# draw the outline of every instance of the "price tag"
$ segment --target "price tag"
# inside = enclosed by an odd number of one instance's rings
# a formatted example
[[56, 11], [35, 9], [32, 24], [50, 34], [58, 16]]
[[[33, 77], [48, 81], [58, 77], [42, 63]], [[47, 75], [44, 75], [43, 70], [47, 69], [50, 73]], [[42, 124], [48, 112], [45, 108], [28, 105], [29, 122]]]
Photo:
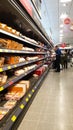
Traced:
[[8, 66], [8, 69], [11, 69], [11, 66]]
[[3, 91], [4, 89], [4, 87], [0, 87], [0, 91]]
[[16, 51], [12, 50], [13, 53]]
[[30, 101], [28, 100], [30, 99], [26, 98], [26, 102]]
[[24, 108], [24, 104], [21, 104], [20, 107], [22, 110]]
[[33, 94], [34, 93], [34, 89], [32, 89]]
[[12, 85], [13, 83], [13, 81], [11, 81], [10, 80], [9, 85]]
[[0, 72], [4, 71], [3, 70], [3, 68], [0, 68]]
[[15, 123], [15, 121], [17, 117], [14, 115], [13, 115], [11, 119], [13, 123], [14, 121]]
[[31, 94], [28, 95], [30, 99], [31, 95]]
[[17, 66], [18, 65], [14, 65], [15, 69]]

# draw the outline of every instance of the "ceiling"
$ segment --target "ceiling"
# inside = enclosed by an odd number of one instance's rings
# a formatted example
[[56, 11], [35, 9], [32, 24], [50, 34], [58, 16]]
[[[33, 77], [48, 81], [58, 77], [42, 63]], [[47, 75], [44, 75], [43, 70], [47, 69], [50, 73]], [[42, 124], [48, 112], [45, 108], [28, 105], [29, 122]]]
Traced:
[[[54, 44], [63, 43], [68, 43], [73, 44], [73, 31], [71, 30], [70, 29], [71, 25], [72, 27], [73, 21], [73, 0], [71, 2], [67, 2], [65, 6], [65, 3], [61, 3], [60, 0], [45, 0], [44, 3], [45, 1], [47, 14], [48, 19], [47, 26], [49, 26], [49, 28], [51, 31], [51, 36], [54, 43]], [[62, 13], [66, 13], [68, 16], [65, 18], [70, 18], [70, 23], [68, 24], [64, 24], [65, 17], [64, 19], [61, 19], [60, 17]], [[61, 24], [63, 24], [63, 27], [60, 27]], [[48, 29], [47, 32], [48, 33], [49, 33]]]

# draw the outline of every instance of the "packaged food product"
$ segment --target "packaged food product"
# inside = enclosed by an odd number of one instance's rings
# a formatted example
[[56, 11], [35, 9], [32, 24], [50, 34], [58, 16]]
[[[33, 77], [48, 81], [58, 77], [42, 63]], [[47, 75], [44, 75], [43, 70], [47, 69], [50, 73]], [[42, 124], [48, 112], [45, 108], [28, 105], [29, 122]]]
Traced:
[[0, 73], [0, 86], [6, 83], [7, 79], [7, 77], [6, 73], [2, 73], [1, 75]]
[[24, 70], [22, 69], [15, 71], [15, 75], [18, 76], [24, 73]]
[[0, 107], [0, 121], [8, 112], [10, 110], [3, 107]]
[[4, 108], [11, 109], [15, 106], [16, 102], [15, 100], [10, 100], [8, 101], [4, 104]]

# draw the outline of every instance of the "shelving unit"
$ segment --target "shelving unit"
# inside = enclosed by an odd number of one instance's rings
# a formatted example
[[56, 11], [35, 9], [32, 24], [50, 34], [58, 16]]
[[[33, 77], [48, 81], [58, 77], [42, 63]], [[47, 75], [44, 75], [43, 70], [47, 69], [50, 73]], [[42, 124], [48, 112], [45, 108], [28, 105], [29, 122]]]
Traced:
[[[36, 24], [32, 22], [31, 18], [28, 17], [29, 21], [25, 19], [27, 18], [25, 17], [23, 17], [21, 13], [19, 13], [18, 9], [14, 9], [16, 8], [12, 5], [10, 0], [6, 0], [8, 1], [5, 1], [6, 7], [8, 11], [13, 11], [13, 12], [15, 15], [19, 14], [18, 19], [19, 21], [21, 17], [23, 22], [23, 24], [25, 20], [26, 28], [29, 29], [29, 27], [32, 29], [34, 38], [36, 37], [38, 37], [38, 39], [36, 38], [36, 40], [31, 38], [29, 38], [29, 40], [26, 40], [26, 37], [23, 32], [23, 35], [17, 36], [11, 33], [6, 31], [7, 30], [0, 29], [0, 38], [4, 39], [4, 38], [15, 41], [21, 44], [25, 47], [25, 46], [34, 49], [34, 51], [29, 51], [21, 50], [10, 49], [4, 48], [0, 48], [0, 56], [2, 57], [6, 56], [6, 57], [10, 56], [14, 57], [15, 56], [20, 56], [25, 57], [25, 61], [24, 62], [20, 62], [11, 64], [4, 64], [4, 65], [0, 67], [0, 74], [4, 73], [4, 72], [9, 75], [8, 76], [7, 82], [0, 86], [0, 94], [5, 94], [8, 89], [12, 87], [20, 81], [24, 79], [30, 81], [30, 85], [29, 89], [28, 89], [23, 97], [18, 100], [15, 106], [10, 110], [9, 111], [0, 121], [0, 129], [3, 130], [11, 130], [14, 126], [18, 119], [18, 118], [28, 105], [32, 100], [32, 99], [35, 95], [37, 90], [40, 88], [40, 84], [43, 80], [47, 74], [50, 68], [51, 63], [50, 58], [50, 53], [49, 55], [47, 46], [48, 48], [50, 45], [50, 49], [52, 46], [49, 42], [45, 36], [42, 31], [40, 31], [39, 27], [37, 28]], [[29, 69], [23, 73], [18, 76], [13, 75], [15, 74], [15, 71], [21, 68], [23, 69], [23, 68], [27, 67], [31, 68]], [[41, 74], [40, 76], [35, 77], [34, 75], [37, 70], [43, 67], [43, 66], [47, 66]], [[27, 60], [26, 60], [29, 55], [29, 57], [33, 57], [37, 56], [38, 57], [37, 59]], [[44, 43], [41, 45], [37, 44], [39, 39], [39, 42]], [[34, 76], [33, 84], [30, 79], [33, 79]], [[3, 1], [5, 0], [1, 0], [1, 4], [3, 4]], [[25, 29], [25, 34], [27, 34], [27, 32]], [[25, 12], [24, 11], [25, 16], [27, 16]], [[34, 67], [32, 68], [30, 67], [34, 65]], [[4, 9], [3, 6], [1, 10]], [[22, 31], [22, 28], [19, 29]], [[15, 0], [12, 1], [15, 2]], [[20, 6], [18, 7], [19, 9], [20, 7]], [[6, 99], [5, 102], [7, 102]], [[8, 22], [7, 20], [6, 23]], [[18, 4], [16, 5], [18, 6]], [[29, 22], [30, 20], [31, 22]], [[48, 62], [49, 60], [49, 64]], [[14, 22], [15, 24], [15, 21]], [[13, 23], [12, 24], [13, 26]], [[28, 39], [28, 36], [27, 38]]]

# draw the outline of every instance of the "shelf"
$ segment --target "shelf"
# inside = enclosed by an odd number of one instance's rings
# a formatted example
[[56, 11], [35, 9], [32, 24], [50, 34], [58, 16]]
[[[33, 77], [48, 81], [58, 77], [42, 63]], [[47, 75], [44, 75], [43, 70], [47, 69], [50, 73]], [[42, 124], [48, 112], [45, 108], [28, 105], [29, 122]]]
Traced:
[[7, 83], [5, 85], [1, 86], [0, 87], [0, 92], [12, 85], [18, 81], [32, 72], [39, 68], [46, 63], [42, 63], [42, 64], [35, 67], [27, 72], [26, 72], [23, 74], [19, 76], [13, 76], [11, 80], [7, 81]]
[[48, 53], [44, 52], [34, 52], [21, 50], [20, 52], [20, 50], [16, 50], [4, 49], [0, 49], [0, 53], [7, 53], [20, 54], [31, 54], [35, 55], [33, 54], [37, 55], [36, 54], [40, 55], [44, 55]]
[[34, 63], [40, 61], [44, 60], [49, 57], [45, 57], [43, 58], [42, 58], [30, 61], [27, 61], [16, 64], [8, 65], [10, 64], [6, 65], [2, 66], [4, 67], [0, 67], [0, 72], [6, 71], [11, 69], [23, 66]]
[[29, 41], [20, 37], [21, 36], [17, 36], [8, 32], [7, 32], [4, 30], [0, 29], [0, 33], [2, 33], [3, 34], [11, 37], [19, 40], [27, 43], [31, 45], [39, 48], [45, 49], [47, 49], [43, 47], [34, 43], [32, 43]]
[[[35, 85], [36, 86], [32, 86], [34, 87], [26, 94], [26, 97], [25, 95], [19, 104], [17, 108], [16, 106], [16, 108], [12, 113], [7, 119], [6, 122], [5, 121], [3, 128], [2, 126], [2, 130], [11, 130], [13, 125], [14, 125], [18, 118], [21, 114], [23, 111], [24, 110], [26, 109], [24, 108], [29, 106], [27, 105], [31, 102], [32, 102], [33, 99], [36, 94], [36, 93], [39, 88], [40, 83], [41, 83], [47, 74], [49, 70], [49, 67], [43, 74], [43, 75], [39, 77], [39, 79]], [[18, 124], [18, 123], [17, 122], [17, 124]], [[16, 126], [17, 126], [17, 125], [16, 124]]]

